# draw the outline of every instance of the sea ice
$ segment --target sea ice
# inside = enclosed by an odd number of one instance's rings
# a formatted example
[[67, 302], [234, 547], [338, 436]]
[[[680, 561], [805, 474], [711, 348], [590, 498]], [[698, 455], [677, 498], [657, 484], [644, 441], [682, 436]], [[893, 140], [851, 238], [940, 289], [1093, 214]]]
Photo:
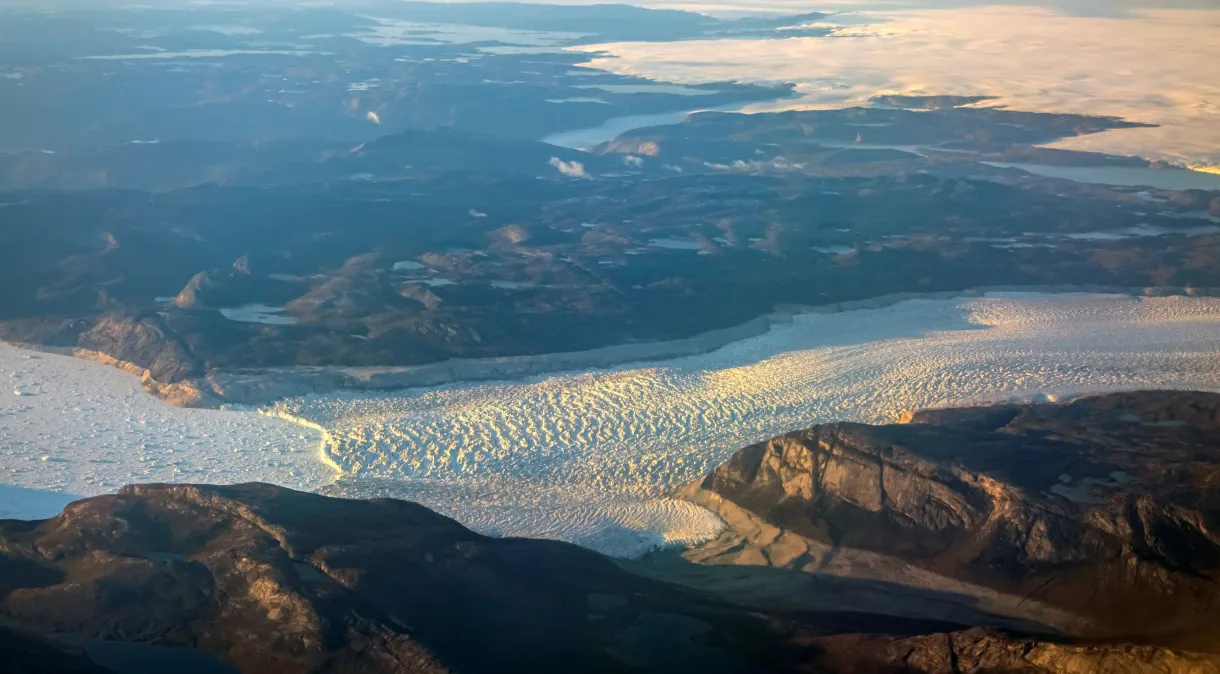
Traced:
[[66, 356], [31, 353], [0, 343], [0, 374], [20, 383], [20, 390], [38, 393], [19, 397], [0, 390], [0, 517], [40, 518], [54, 516], [66, 501], [113, 491], [125, 484], [144, 482], [228, 483], [265, 481], [314, 490], [334, 480], [335, 471], [320, 459], [321, 432], [253, 412], [174, 408], [143, 392], [138, 378], [114, 368]]

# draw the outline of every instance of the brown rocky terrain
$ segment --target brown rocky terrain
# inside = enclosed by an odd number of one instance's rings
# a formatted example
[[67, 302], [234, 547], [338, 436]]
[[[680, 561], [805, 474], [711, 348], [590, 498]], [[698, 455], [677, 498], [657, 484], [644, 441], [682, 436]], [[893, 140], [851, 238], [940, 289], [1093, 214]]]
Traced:
[[[114, 672], [150, 671], [153, 656], [181, 671], [228, 672], [210, 653], [242, 672], [474, 672], [537, 671], [623, 672], [1104, 671], [1220, 671], [1220, 659], [1152, 647], [1061, 644], [1042, 627], [1040, 637], [970, 628], [969, 620], [940, 620], [869, 611], [848, 600], [827, 610], [748, 609], [712, 594], [654, 580], [581, 548], [552, 541], [486, 538], [416, 504], [392, 500], [351, 501], [306, 494], [267, 485], [251, 484], [228, 487], [145, 485], [71, 504], [59, 517], [41, 522], [0, 521], [0, 617], [24, 632], [0, 631], [0, 653], [17, 653], [0, 662], [2, 672], [106, 672], [60, 642], [77, 643]], [[937, 602], [927, 600], [923, 613], [937, 611]], [[977, 611], [972, 621], [995, 622]], [[56, 635], [53, 643], [32, 634]]]
[[[527, 358], [693, 338], [751, 323], [785, 306], [830, 306], [904, 293], [934, 294], [986, 287], [1066, 286], [1212, 294], [1220, 284], [1220, 227], [1208, 213], [1218, 192], [1094, 185], [1042, 178], [990, 165], [998, 161], [1139, 167], [1137, 158], [1045, 150], [1042, 144], [1066, 137], [1134, 126], [1120, 119], [954, 107], [965, 99], [929, 97], [900, 105], [929, 105], [926, 111], [860, 108], [761, 115], [700, 114], [681, 124], [635, 130], [589, 154], [522, 139], [491, 138], [458, 129], [406, 130], [374, 138], [231, 147], [232, 165], [214, 182], [164, 185], [150, 192], [112, 189], [0, 191], [0, 340], [98, 354], [146, 374], [150, 389], [184, 402], [211, 404], [208, 380], [269, 371], [437, 366], [479, 359]], [[220, 158], [202, 148], [157, 146], [111, 146], [96, 159], [104, 165], [134, 153], [147, 157], [148, 187], [170, 177], [154, 167], [172, 158], [188, 176], [210, 175]], [[67, 174], [75, 161], [65, 154], [54, 159]]]
[[1220, 577], [1220, 462], [1220, 395], [1167, 392], [1100, 396], [1061, 405], [1011, 405], [914, 413], [906, 424], [874, 427], [856, 424], [830, 424], [792, 433], [744, 449], [683, 496], [718, 511], [731, 526], [721, 539], [686, 553], [688, 559], [708, 564], [753, 565], [899, 583], [909, 587], [935, 588], [972, 597], [988, 610], [1036, 619], [1076, 635], [1136, 641], [1220, 653], [1217, 581]]
[[979, 628], [945, 635], [931, 635], [897, 639], [866, 635], [849, 635], [824, 638], [817, 641], [821, 650], [817, 662], [821, 670], [855, 674], [892, 674], [914, 672], [950, 672], [965, 674], [979, 674], [1051, 672], [1088, 672], [1092, 674], [1123, 674], [1133, 672], [1213, 672], [1217, 666], [1214, 658], [1176, 653], [1163, 648], [1143, 646], [1063, 646], [1024, 640], [1010, 640]]

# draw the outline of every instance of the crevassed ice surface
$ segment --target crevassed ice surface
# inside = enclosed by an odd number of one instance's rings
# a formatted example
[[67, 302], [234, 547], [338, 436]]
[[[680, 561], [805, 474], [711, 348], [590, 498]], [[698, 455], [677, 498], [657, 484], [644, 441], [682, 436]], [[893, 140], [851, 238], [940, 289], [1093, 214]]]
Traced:
[[174, 408], [143, 392], [137, 377], [103, 365], [66, 356], [25, 351], [0, 343], [0, 518], [41, 518], [53, 516], [70, 499], [110, 492], [128, 483], [150, 482], [232, 483], [265, 480], [311, 490], [331, 482], [336, 474], [318, 455], [322, 434], [317, 430], [252, 412]]
[[1069, 295], [1043, 296], [1011, 294], [978, 299], [909, 301], [880, 309], [797, 316], [792, 323], [704, 355], [600, 371], [577, 372], [513, 382], [460, 384], [376, 395], [353, 393], [308, 396], [284, 401], [265, 411], [327, 428], [325, 452], [346, 474], [332, 489], [342, 494], [398, 496], [415, 499], [482, 531], [567, 539], [613, 554], [631, 555], [663, 542], [696, 542], [718, 534], [721, 523], [706, 511], [664, 497], [706, 473], [743, 446], [784, 432], [830, 421], [887, 422], [904, 410], [965, 403], [1148, 388], [1220, 390], [1220, 299]]
[[[785, 431], [834, 420], [885, 422], [902, 410], [962, 403], [1145, 388], [1220, 389], [1220, 299], [1139, 299], [1111, 296], [1008, 296], [952, 301], [909, 301], [882, 309], [802, 315], [764, 335], [697, 357], [511, 382], [462, 384], [377, 395], [350, 393], [302, 397], [253, 412], [177, 409], [144, 394], [134, 376], [95, 363], [0, 346], [0, 517], [51, 517], [69, 498], [108, 492], [127, 482], [232, 482], [255, 480], [355, 496], [386, 495], [415, 499], [483, 532], [561, 538], [613, 554], [632, 555], [666, 542], [696, 542], [718, 534], [721, 524], [711, 513], [665, 496], [712, 469], [740, 447]], [[336, 484], [331, 461], [347, 474]]]

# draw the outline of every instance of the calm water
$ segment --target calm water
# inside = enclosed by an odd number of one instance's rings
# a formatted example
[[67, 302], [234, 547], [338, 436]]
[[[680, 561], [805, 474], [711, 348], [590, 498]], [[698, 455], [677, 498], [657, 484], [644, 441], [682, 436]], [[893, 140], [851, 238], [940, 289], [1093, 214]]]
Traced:
[[576, 149], [587, 149], [612, 140], [629, 131], [640, 128], [676, 124], [681, 122], [695, 111], [686, 110], [673, 112], [615, 117], [598, 126], [556, 133], [544, 138], [543, 142], [561, 147]]
[[1144, 167], [1081, 167], [1018, 163], [982, 162], [988, 165], [999, 168], [1013, 168], [1037, 175], [1086, 183], [1125, 186], [1145, 186], [1159, 189], [1180, 190], [1196, 189], [1205, 190], [1220, 190], [1220, 174], [1216, 174], [1180, 169], [1160, 169]]

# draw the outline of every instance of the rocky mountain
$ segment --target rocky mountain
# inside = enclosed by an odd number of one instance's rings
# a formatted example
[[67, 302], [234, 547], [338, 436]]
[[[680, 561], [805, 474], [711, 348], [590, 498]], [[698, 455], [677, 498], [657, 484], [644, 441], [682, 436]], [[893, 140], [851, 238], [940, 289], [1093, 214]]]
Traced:
[[979, 628], [945, 635], [931, 635], [903, 638], [869, 635], [846, 635], [820, 639], [818, 663], [822, 671], [864, 673], [950, 672], [966, 674], [1033, 672], [1075, 672], [1097, 674], [1116, 674], [1133, 672], [1211, 672], [1216, 670], [1216, 659], [1205, 656], [1186, 655], [1155, 647], [1143, 646], [1112, 646], [1056, 645], [1027, 640], [1010, 640]]
[[720, 513], [732, 527], [722, 538], [686, 555], [699, 562], [759, 565], [936, 588], [968, 596], [995, 611], [1032, 617], [1079, 636], [1137, 641], [1219, 653], [1220, 506], [1220, 396], [1183, 391], [1096, 396], [1061, 405], [1007, 405], [914, 413], [899, 425], [828, 424], [747, 447], [683, 495]]
[[[1191, 663], [1200, 671], [1220, 671], [1220, 660], [1152, 647], [1070, 645], [994, 631], [952, 621], [865, 611], [848, 601], [833, 610], [761, 610], [727, 602], [715, 594], [662, 582], [587, 550], [554, 541], [486, 538], [418, 505], [396, 500], [344, 501], [257, 483], [232, 487], [144, 485], [69, 505], [59, 517], [41, 522], [0, 521], [0, 620], [28, 632], [0, 632], [0, 651], [21, 653], [0, 663], [0, 672], [105, 671], [62, 643], [78, 644], [97, 662], [116, 672], [150, 671], [152, 661], [182, 671], [219, 672], [489, 672], [522, 671], [639, 672], [1005, 671], [1104, 671], [1103, 663], [1119, 663], [1123, 672], [1160, 671], [1165, 663]], [[979, 612], [977, 622], [994, 622]], [[53, 635], [54, 642], [30, 635]]]
[[[173, 645], [208, 651], [246, 672], [627, 671], [665, 669], [666, 662], [721, 662], [709, 671], [752, 671], [734, 641], [744, 638], [771, 644], [776, 657], [785, 658], [784, 646], [763, 621], [620, 570], [611, 560], [574, 546], [554, 542], [486, 538], [416, 504], [393, 500], [347, 501], [300, 493], [267, 485], [224, 487], [144, 485], [73, 504], [58, 517], [42, 523], [0, 522], [0, 612], [6, 620], [48, 634], [74, 633], [97, 639]], [[690, 636], [706, 634], [727, 645], [727, 652], [690, 642]]]

